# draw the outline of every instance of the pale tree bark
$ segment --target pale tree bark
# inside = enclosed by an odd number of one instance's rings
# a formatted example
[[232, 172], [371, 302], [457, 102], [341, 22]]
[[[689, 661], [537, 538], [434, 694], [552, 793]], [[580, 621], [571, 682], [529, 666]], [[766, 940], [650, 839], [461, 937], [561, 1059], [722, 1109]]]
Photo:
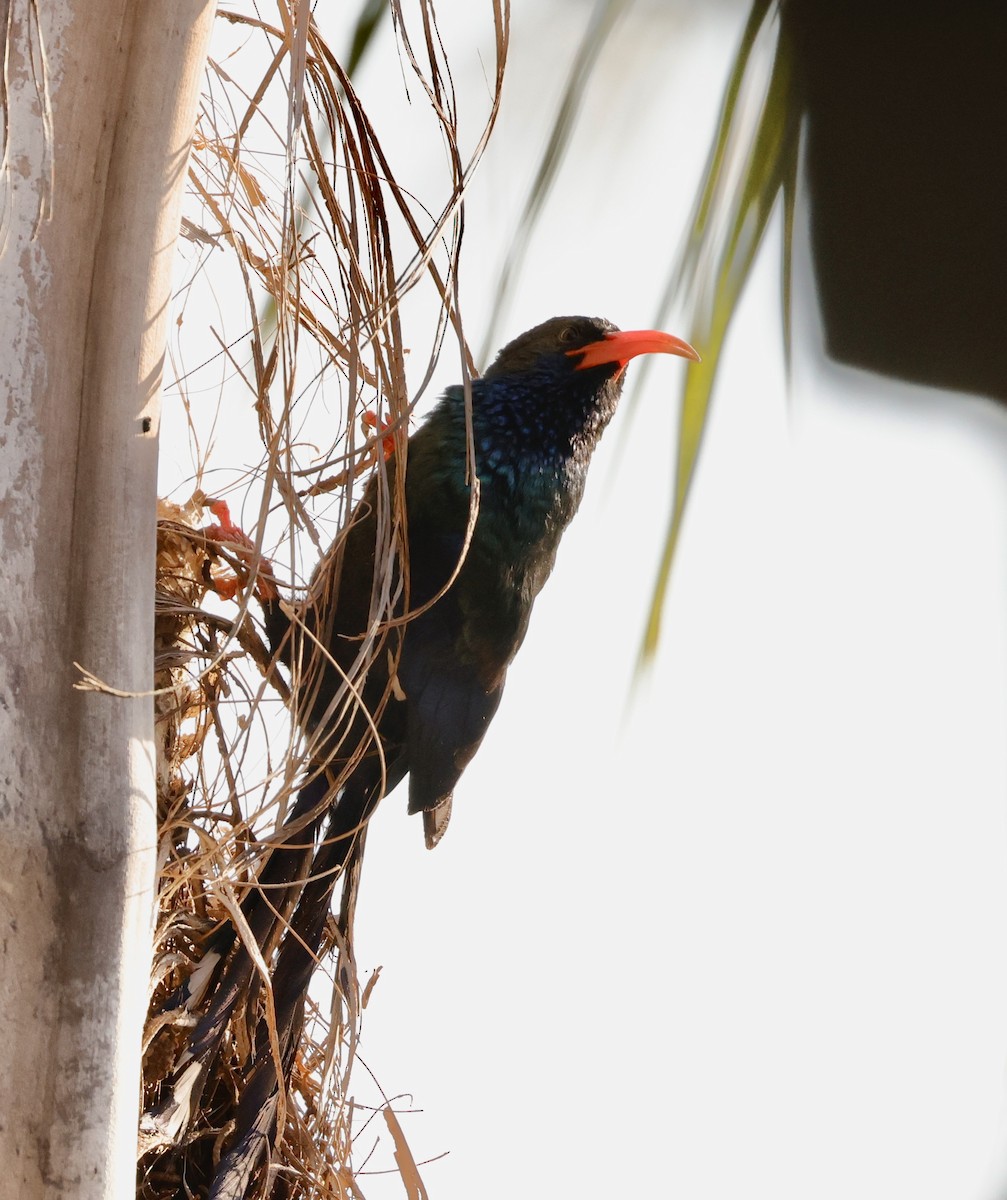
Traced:
[[[151, 695], [156, 461], [159, 385], [179, 206], [213, 6], [206, 0], [0, 0], [6, 119], [0, 270], [0, 1163], [0, 1197], [125, 1197], [133, 1193], [141, 1031], [147, 986], [156, 840]], [[126, 696], [75, 690], [76, 663]]]

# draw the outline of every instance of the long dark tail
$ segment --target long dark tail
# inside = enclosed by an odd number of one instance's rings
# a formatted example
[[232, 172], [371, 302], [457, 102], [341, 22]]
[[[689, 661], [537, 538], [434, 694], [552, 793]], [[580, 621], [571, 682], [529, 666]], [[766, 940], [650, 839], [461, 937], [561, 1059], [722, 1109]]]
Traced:
[[[357, 769], [333, 806], [330, 783], [323, 775], [310, 779], [299, 793], [287, 821], [288, 834], [271, 852], [242, 905], [242, 918], [268, 966], [279, 1053], [278, 1062], [258, 997], [262, 985], [248, 941], [230, 925], [218, 935], [208, 951], [220, 955], [217, 977], [208, 983], [209, 999], [169, 1086], [143, 1120], [154, 1136], [167, 1139], [168, 1157], [178, 1163], [165, 1169], [207, 1180], [206, 1169], [213, 1180], [211, 1195], [219, 1200], [244, 1200], [258, 1184], [259, 1168], [276, 1141], [279, 1088], [287, 1086], [303, 1024], [305, 997], [325, 934], [334, 889], [339, 878], [356, 879], [366, 823], [381, 794], [381, 776], [363, 763]], [[208, 1085], [220, 1099], [210, 1101], [220, 1121], [235, 1120], [229, 1149], [218, 1165], [204, 1159], [198, 1140], [190, 1146], [186, 1133]], [[244, 1065], [229, 1064], [224, 1074], [231, 1082], [218, 1090], [216, 1063], [225, 1033], [241, 1004], [255, 1051]], [[342, 944], [349, 946], [353, 887], [345, 887], [339, 921]], [[323, 824], [326, 835], [315, 848]], [[197, 1150], [190, 1167], [190, 1152]]]
[[[324, 937], [334, 886], [362, 846], [366, 823], [379, 797], [380, 780], [361, 780], [359, 771], [345, 787], [337, 805], [331, 810], [324, 838], [317, 851], [275, 849], [259, 881], [268, 885], [290, 878], [297, 897], [293, 905], [270, 900], [267, 891], [261, 890], [247, 919], [261, 947], [267, 948], [282, 937], [272, 973], [272, 995], [280, 1062], [276, 1060], [265, 1019], [259, 1020], [255, 1037], [255, 1052], [242, 1086], [231, 1145], [220, 1161], [210, 1194], [211, 1200], [235, 1200], [245, 1197], [258, 1170], [276, 1142], [280, 1087], [286, 1088], [303, 1025], [306, 995]], [[239, 944], [191, 1044], [193, 1056], [218, 1041], [238, 1000], [254, 988], [252, 959], [245, 947]], [[293, 812], [309, 813], [318, 791], [308, 784], [299, 796]], [[341, 936], [349, 941], [348, 915], [345, 904], [340, 916]], [[281, 864], [273, 871], [268, 870], [279, 855]], [[260, 916], [265, 911], [273, 922], [269, 923]], [[296, 837], [305, 842], [307, 829]], [[263, 928], [267, 940], [259, 941]]]
[[357, 838], [325, 842], [315, 858], [312, 878], [306, 885], [276, 960], [272, 983], [275, 1020], [280, 1056], [278, 1065], [263, 1021], [257, 1031], [254, 1064], [243, 1083], [231, 1146], [222, 1157], [210, 1193], [210, 1200], [244, 1200], [262, 1162], [267, 1159], [276, 1141], [280, 1088], [287, 1086], [303, 1026], [306, 995], [323, 939], [336, 878], [356, 852]]
[[[285, 824], [283, 838], [271, 851], [240, 909], [247, 932], [243, 938], [230, 923], [217, 935], [207, 951], [220, 956], [206, 1008], [189, 1040], [185, 1060], [176, 1071], [179, 1096], [167, 1095], [153, 1116], [157, 1127], [185, 1129], [188, 1122], [176, 1119], [181, 1110], [192, 1114], [199, 1107], [199, 1094], [208, 1081], [224, 1036], [239, 1004], [243, 1004], [255, 1048], [244, 1067], [239, 1067], [238, 1102], [235, 1114], [230, 1144], [213, 1172], [210, 1200], [245, 1200], [261, 1183], [261, 1169], [277, 1140], [280, 1088], [287, 1088], [303, 1026], [306, 996], [325, 933], [336, 881], [357, 878], [367, 820], [383, 793], [392, 789], [404, 774], [404, 759], [388, 764], [388, 776], [383, 779], [377, 756], [360, 761], [336, 801], [337, 773], [316, 772], [301, 789]], [[248, 934], [269, 966], [276, 1044], [257, 1001], [261, 985]], [[277, 604], [263, 606], [270, 640], [281, 660], [290, 663], [283, 641], [290, 622]], [[349, 947], [354, 888], [345, 886], [338, 927], [343, 945]], [[235, 1069], [228, 1070], [233, 1084]]]
[[[315, 839], [326, 814], [330, 783], [324, 774], [318, 774], [302, 787], [286, 822], [291, 831], [273, 850], [260, 871], [256, 884], [242, 905], [242, 913], [259, 948], [267, 956], [285, 927], [293, 917], [303, 882], [308, 876], [315, 853]], [[194, 1060], [206, 1056], [215, 1049], [238, 1001], [247, 993], [255, 968], [254, 960], [245, 948], [239, 947], [213, 989], [212, 998], [189, 1043], [189, 1054]], [[237, 930], [229, 924], [210, 948], [223, 959], [237, 939]]]

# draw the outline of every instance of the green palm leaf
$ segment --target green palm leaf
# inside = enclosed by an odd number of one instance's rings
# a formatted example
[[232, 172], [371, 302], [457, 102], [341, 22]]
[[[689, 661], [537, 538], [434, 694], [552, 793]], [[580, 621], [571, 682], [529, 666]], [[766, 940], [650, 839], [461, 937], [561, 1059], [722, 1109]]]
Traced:
[[702, 363], [690, 364], [685, 379], [679, 422], [678, 449], [672, 503], [660, 564], [641, 647], [641, 664], [651, 658], [659, 641], [662, 614], [678, 540], [710, 407], [716, 375], [729, 325], [779, 194], [785, 194], [787, 228], [783, 296], [785, 330], [788, 326], [789, 292], [789, 250], [798, 121], [792, 98], [791, 75], [792, 58], [785, 38], [778, 37], [772, 66], [758, 119], [746, 137], [753, 97], [753, 80], [764, 63], [763, 48], [775, 31], [777, 6], [769, 0], [755, 0], [726, 93], [720, 121], [682, 255], [661, 301], [658, 324], [664, 321], [673, 302], [684, 302], [690, 318], [690, 339], [702, 355]]

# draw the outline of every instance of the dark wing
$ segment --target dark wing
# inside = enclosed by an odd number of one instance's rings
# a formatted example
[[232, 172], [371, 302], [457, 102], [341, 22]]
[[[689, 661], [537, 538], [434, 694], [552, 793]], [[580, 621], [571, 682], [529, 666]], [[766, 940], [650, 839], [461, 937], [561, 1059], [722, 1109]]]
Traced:
[[398, 676], [407, 701], [407, 755], [409, 771], [409, 813], [423, 812], [425, 837], [428, 848], [432, 848], [446, 831], [454, 787], [479, 746], [501, 699], [504, 680], [488, 691], [475, 667], [452, 659], [450, 649], [429, 630], [416, 629], [407, 637]]
[[521, 557], [520, 530], [515, 533], [513, 513], [501, 511], [488, 490], [483, 492], [478, 521], [463, 564], [459, 568], [469, 517], [470, 494], [464, 479], [464, 443], [458, 447], [448, 471], [432, 434], [440, 432], [432, 420], [411, 439], [408, 477], [409, 606], [422, 612], [406, 625], [397, 675], [405, 699], [406, 749], [410, 777], [409, 812], [423, 812], [427, 846], [435, 845], [447, 828], [453, 789], [481, 743], [500, 702], [507, 669], [525, 630], [535, 589], [529, 590], [513, 562]]
[[[447, 827], [453, 789], [480, 744], [497, 707], [503, 691], [504, 671], [471, 655], [467, 627], [471, 619], [465, 604], [467, 579], [462, 575], [432, 606], [408, 624], [397, 673], [406, 706], [406, 755], [410, 777], [409, 813], [423, 812], [427, 847], [435, 845]], [[463, 543], [463, 537], [440, 533], [436, 538], [422, 537], [422, 551], [410, 556], [424, 574], [413, 579], [413, 593], [420, 605], [437, 594], [454, 572]]]

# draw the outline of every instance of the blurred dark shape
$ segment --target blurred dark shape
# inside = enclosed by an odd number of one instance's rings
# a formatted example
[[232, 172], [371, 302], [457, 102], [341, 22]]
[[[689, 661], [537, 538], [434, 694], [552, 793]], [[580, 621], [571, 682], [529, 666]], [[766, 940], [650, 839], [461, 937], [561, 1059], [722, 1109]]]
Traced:
[[347, 75], [352, 77], [369, 49], [389, 8], [387, 0], [364, 0], [355, 25], [351, 40], [349, 52], [346, 56], [344, 67]]
[[918, 3], [866, 0], [785, 0], [781, 16], [794, 53], [795, 102], [806, 116], [806, 183], [810, 191], [812, 250], [829, 355], [844, 363], [921, 384], [976, 393], [1007, 403], [1007, 338], [1004, 327], [1007, 293], [1007, 6], [1000, 2]]

